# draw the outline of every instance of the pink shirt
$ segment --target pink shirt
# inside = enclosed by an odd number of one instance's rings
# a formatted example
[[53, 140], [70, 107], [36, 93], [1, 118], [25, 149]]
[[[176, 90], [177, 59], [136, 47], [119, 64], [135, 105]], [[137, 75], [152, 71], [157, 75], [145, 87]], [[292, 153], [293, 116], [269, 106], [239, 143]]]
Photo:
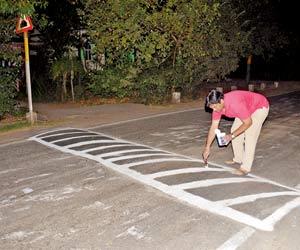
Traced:
[[224, 116], [231, 118], [238, 118], [242, 120], [249, 118], [256, 110], [264, 107], [269, 108], [269, 103], [265, 96], [260, 94], [248, 91], [236, 90], [224, 94], [224, 102], [225, 106], [223, 110], [219, 112], [213, 110], [212, 117], [213, 120], [219, 120], [223, 114]]

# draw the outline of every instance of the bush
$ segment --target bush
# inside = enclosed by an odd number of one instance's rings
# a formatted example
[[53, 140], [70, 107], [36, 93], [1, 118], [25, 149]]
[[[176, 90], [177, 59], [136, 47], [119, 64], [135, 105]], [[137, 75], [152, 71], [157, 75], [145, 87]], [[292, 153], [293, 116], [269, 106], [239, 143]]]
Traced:
[[15, 85], [17, 70], [13, 68], [0, 68], [0, 76], [1, 74], [0, 83], [0, 120], [6, 113], [10, 113], [14, 110], [14, 106], [16, 103], [15, 99], [16, 93]]
[[91, 83], [87, 88], [94, 94], [105, 98], [110, 97], [124, 98], [132, 96], [132, 93], [135, 77], [136, 79], [137, 71], [135, 68], [127, 68], [109, 67], [111, 68], [106, 68], [93, 74], [91, 78]]
[[137, 80], [135, 86], [136, 96], [139, 101], [144, 104], [158, 104], [166, 102], [169, 96], [170, 91], [172, 87], [170, 85], [168, 81], [165, 76], [163, 70], [161, 73], [152, 71], [147, 74], [140, 76]]

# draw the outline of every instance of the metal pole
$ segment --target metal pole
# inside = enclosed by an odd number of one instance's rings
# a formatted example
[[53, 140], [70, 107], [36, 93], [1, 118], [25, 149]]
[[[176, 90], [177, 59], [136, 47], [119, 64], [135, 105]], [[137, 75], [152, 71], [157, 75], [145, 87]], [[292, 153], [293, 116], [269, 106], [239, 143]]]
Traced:
[[34, 123], [34, 118], [32, 102], [32, 98], [31, 83], [30, 71], [29, 54], [28, 37], [28, 33], [26, 30], [24, 33], [24, 40], [25, 58], [25, 65], [26, 81], [28, 100], [29, 112], [31, 125], [32, 124]]

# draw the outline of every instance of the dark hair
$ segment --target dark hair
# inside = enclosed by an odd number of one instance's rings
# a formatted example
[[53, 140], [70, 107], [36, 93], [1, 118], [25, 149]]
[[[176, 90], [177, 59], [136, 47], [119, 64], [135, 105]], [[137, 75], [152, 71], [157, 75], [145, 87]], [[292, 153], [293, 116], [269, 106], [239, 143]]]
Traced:
[[212, 89], [208, 95], [207, 94], [206, 101], [206, 105], [207, 107], [212, 104], [215, 104], [220, 103], [221, 99], [224, 99], [224, 94], [221, 92], [215, 89], [213, 89], [213, 91]]

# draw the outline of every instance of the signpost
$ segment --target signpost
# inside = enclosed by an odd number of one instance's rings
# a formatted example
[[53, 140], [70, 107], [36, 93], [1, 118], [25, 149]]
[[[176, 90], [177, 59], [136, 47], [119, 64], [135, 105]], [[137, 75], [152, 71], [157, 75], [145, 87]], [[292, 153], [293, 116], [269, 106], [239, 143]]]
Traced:
[[34, 123], [37, 119], [37, 114], [33, 112], [32, 99], [31, 83], [30, 72], [29, 54], [28, 37], [28, 31], [32, 30], [33, 28], [32, 22], [29, 16], [27, 16], [23, 15], [23, 16], [18, 18], [16, 28], [16, 33], [18, 34], [23, 33], [24, 39], [25, 62], [26, 83], [28, 99], [29, 113], [26, 114], [27, 119], [30, 120], [32, 126]]

